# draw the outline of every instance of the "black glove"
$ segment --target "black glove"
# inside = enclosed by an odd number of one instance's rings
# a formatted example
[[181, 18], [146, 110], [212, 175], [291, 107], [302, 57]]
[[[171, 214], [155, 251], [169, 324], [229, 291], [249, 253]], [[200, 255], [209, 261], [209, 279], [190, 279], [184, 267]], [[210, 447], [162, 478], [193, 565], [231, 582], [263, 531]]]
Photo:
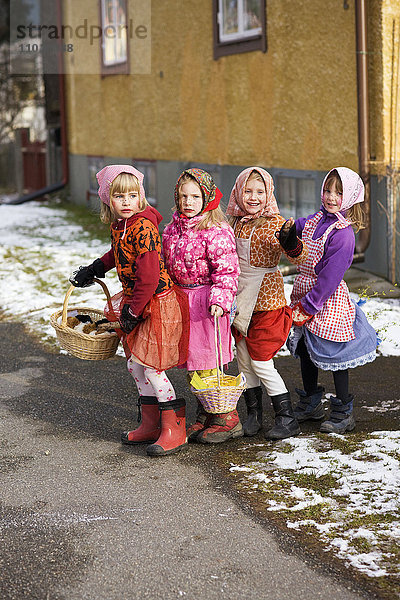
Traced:
[[122, 331], [127, 334], [131, 333], [136, 326], [143, 320], [141, 316], [137, 317], [131, 313], [129, 304], [124, 304], [121, 313], [119, 320], [121, 327]]
[[96, 259], [91, 265], [85, 266], [80, 266], [78, 270], [73, 272], [69, 279], [70, 282], [76, 287], [87, 287], [93, 284], [94, 277], [105, 278], [105, 268], [104, 264], [100, 259]]
[[286, 222], [282, 226], [279, 232], [276, 232], [275, 234], [281, 246], [287, 254], [292, 257], [296, 257], [300, 255], [303, 249], [303, 243], [297, 236], [295, 223], [287, 230], [284, 229]]
[[296, 226], [294, 222], [289, 229], [285, 230], [286, 221], [282, 226], [280, 230], [276, 236], [280, 244], [285, 251], [290, 251], [295, 249], [298, 243], [298, 240], [296, 230]]

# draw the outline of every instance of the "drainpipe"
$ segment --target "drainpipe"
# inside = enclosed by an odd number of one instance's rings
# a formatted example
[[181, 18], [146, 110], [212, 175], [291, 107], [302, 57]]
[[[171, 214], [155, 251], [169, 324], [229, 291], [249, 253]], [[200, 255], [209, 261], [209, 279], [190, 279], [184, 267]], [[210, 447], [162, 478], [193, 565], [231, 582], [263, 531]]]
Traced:
[[365, 200], [363, 204], [363, 208], [365, 213], [365, 229], [361, 230], [358, 234], [356, 242], [356, 252], [354, 256], [354, 262], [363, 262], [365, 259], [364, 253], [370, 243], [371, 231], [370, 198], [370, 188], [369, 121], [368, 98], [368, 73], [367, 50], [367, 23], [366, 0], [355, 0], [356, 18], [356, 47], [357, 69], [358, 116], [359, 156], [359, 172], [365, 186]]
[[[62, 149], [62, 178], [60, 182], [50, 185], [34, 191], [28, 194], [7, 202], [7, 204], [17, 205], [29, 201], [36, 199], [64, 188], [68, 182], [69, 176], [68, 156], [67, 133], [66, 111], [65, 100], [65, 77], [63, 73], [63, 53], [61, 47], [62, 40], [60, 38], [59, 43], [59, 62], [58, 66], [59, 70], [58, 78], [59, 88], [60, 110], [61, 147]], [[59, 31], [61, 30], [62, 19], [61, 4], [61, 0], [57, 0], [57, 16]]]

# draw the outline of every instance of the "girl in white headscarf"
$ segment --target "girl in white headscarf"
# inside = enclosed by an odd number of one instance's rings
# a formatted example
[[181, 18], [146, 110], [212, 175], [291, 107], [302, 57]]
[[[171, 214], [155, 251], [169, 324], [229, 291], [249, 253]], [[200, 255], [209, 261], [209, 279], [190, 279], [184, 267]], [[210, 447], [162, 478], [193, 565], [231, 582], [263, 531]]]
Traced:
[[[324, 419], [325, 415], [321, 401], [324, 390], [318, 383], [318, 368], [333, 372], [336, 396], [330, 398], [330, 416], [321, 425], [320, 431], [341, 434], [354, 429], [353, 398], [348, 389], [348, 369], [373, 361], [376, 356], [377, 337], [375, 331], [369, 324], [362, 310], [351, 300], [347, 286], [343, 279], [344, 273], [352, 264], [355, 245], [354, 227], [357, 231], [363, 227], [363, 213], [360, 205], [364, 199], [364, 185], [359, 175], [347, 167], [339, 167], [330, 171], [325, 178], [321, 190], [322, 205], [318, 212], [306, 218], [297, 219], [295, 223], [297, 234], [307, 246], [309, 251], [308, 259], [299, 269], [299, 273], [294, 282], [291, 299], [295, 327], [288, 344], [293, 355], [300, 358], [304, 390], [297, 390], [300, 400], [294, 411], [299, 422]], [[294, 222], [290, 219], [287, 226]]]

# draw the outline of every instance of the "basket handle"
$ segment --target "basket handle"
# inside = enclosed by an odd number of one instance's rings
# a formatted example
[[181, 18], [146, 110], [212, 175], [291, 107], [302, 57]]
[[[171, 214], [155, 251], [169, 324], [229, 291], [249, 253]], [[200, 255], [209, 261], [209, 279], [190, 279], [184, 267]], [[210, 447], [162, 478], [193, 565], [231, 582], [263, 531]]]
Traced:
[[223, 377], [223, 364], [222, 353], [221, 334], [220, 329], [219, 318], [214, 314], [214, 335], [216, 356], [217, 378], [218, 388], [222, 387], [221, 386], [220, 375], [220, 369]]
[[[61, 323], [64, 328], [66, 326], [67, 318], [67, 314], [68, 304], [69, 298], [76, 286], [71, 285], [66, 294], [63, 305], [62, 316], [62, 321]], [[108, 288], [106, 284], [100, 280], [96, 278], [92, 280], [97, 283], [102, 287], [105, 294], [107, 298], [107, 302], [111, 308], [111, 297]]]

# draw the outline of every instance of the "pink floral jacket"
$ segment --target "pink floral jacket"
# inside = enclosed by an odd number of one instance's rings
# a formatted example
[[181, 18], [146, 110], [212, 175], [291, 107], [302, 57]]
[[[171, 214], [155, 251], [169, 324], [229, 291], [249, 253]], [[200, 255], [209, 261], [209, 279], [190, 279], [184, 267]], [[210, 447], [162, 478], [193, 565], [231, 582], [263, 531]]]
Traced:
[[215, 226], [202, 230], [197, 230], [196, 226], [204, 215], [200, 215], [191, 219], [181, 218], [178, 212], [175, 212], [171, 223], [166, 226], [162, 238], [165, 265], [173, 281], [179, 285], [184, 286], [202, 285], [206, 284], [211, 285], [208, 305], [217, 304], [227, 313], [230, 309], [237, 291], [239, 267], [234, 235], [231, 227], [225, 222], [220, 226]]

